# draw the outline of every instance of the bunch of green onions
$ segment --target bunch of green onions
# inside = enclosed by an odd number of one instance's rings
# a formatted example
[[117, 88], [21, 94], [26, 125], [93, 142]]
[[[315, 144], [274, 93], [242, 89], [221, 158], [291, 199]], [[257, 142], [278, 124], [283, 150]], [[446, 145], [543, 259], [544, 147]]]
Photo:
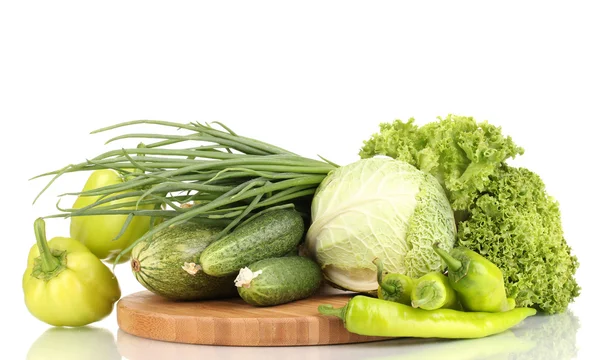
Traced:
[[[240, 136], [224, 125], [217, 122], [225, 131], [216, 129], [207, 124], [193, 123], [186, 124], [154, 120], [135, 120], [92, 131], [96, 133], [133, 125], [148, 124], [187, 130], [191, 133], [180, 135], [145, 133], [130, 133], [111, 138], [107, 144], [117, 140], [139, 138], [155, 141], [132, 148], [125, 148], [106, 152], [82, 163], [69, 165], [59, 170], [41, 174], [34, 178], [54, 175], [51, 181], [41, 190], [36, 199], [60, 176], [67, 173], [103, 169], [112, 169], [121, 173], [126, 180], [121, 184], [105, 186], [88, 191], [73, 192], [60, 195], [89, 196], [101, 196], [97, 202], [79, 209], [66, 209], [56, 205], [61, 213], [47, 217], [61, 217], [107, 215], [129, 215], [120, 234], [125, 231], [134, 216], [147, 216], [164, 220], [160, 222], [119, 254], [117, 261], [140, 241], [151, 239], [154, 234], [170, 226], [189, 221], [225, 226], [217, 238], [262, 212], [291, 207], [309, 213], [312, 196], [321, 182], [337, 165], [325, 159], [317, 160], [303, 157], [278, 147], [253, 139]], [[124, 201], [117, 204], [107, 204], [118, 199]]]

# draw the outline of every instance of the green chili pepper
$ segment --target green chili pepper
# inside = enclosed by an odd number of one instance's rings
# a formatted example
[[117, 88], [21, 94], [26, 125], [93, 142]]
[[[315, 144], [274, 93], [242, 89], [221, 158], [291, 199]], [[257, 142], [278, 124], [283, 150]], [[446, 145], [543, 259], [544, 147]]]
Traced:
[[481, 255], [471, 250], [462, 247], [452, 249], [450, 253], [440, 248], [438, 244], [434, 244], [434, 250], [445, 262], [448, 266], [448, 276], [450, 285], [456, 292], [461, 303], [466, 311], [474, 311], [497, 312], [512, 310], [515, 306], [515, 302], [513, 298], [507, 298], [504, 283], [502, 271], [494, 264]]
[[318, 310], [321, 314], [336, 316], [342, 319], [345, 327], [349, 332], [361, 335], [385, 337], [451, 338], [479, 338], [503, 332], [518, 324], [526, 318], [536, 314], [536, 310], [532, 308], [517, 308], [504, 312], [491, 313], [485, 312], [466, 312], [450, 309], [425, 310], [413, 308], [403, 304], [361, 295], [355, 295], [344, 307], [335, 309], [330, 305], [319, 305]]
[[443, 308], [461, 310], [461, 305], [455, 291], [450, 285], [448, 278], [443, 274], [439, 272], [430, 272], [417, 279], [411, 293], [411, 303], [413, 307], [428, 310], [433, 310]]
[[409, 306], [411, 301], [410, 295], [413, 288], [413, 279], [405, 275], [397, 273], [390, 273], [383, 276], [383, 262], [377, 258], [373, 262], [377, 267], [377, 279], [379, 286], [377, 290], [377, 294], [378, 298], [401, 303]]

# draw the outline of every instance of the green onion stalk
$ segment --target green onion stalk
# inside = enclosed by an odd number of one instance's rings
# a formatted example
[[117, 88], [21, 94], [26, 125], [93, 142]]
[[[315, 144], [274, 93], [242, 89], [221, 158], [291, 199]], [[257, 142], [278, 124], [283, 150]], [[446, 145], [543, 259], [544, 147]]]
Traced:
[[[42, 174], [33, 178], [53, 176], [48, 183], [35, 198], [34, 202], [62, 175], [73, 172], [112, 169], [119, 172], [127, 181], [119, 184], [103, 186], [92, 190], [65, 193], [60, 195], [89, 196], [100, 196], [99, 200], [87, 206], [76, 209], [57, 207], [60, 212], [45, 218], [105, 215], [128, 215], [128, 219], [122, 229], [122, 234], [134, 216], [147, 216], [164, 220], [155, 225], [147, 232], [119, 254], [116, 261], [123, 255], [131, 251], [138, 242], [151, 239], [154, 234], [168, 227], [189, 221], [211, 224], [220, 224], [224, 227], [215, 240], [247, 221], [263, 212], [283, 208], [295, 208], [306, 216], [310, 213], [310, 202], [317, 188], [330, 171], [339, 166], [319, 156], [320, 160], [306, 158], [276, 146], [250, 138], [240, 136], [223, 124], [216, 122], [223, 130], [216, 129], [209, 124], [191, 123], [187, 124], [155, 120], [136, 120], [121, 123], [93, 131], [93, 134], [129, 126], [144, 124], [158, 125], [163, 130], [174, 128], [190, 132], [184, 135], [160, 133], [129, 133], [110, 138], [106, 144], [125, 139], [146, 139], [150, 143], [142, 143], [134, 148], [122, 148], [103, 153], [81, 163], [68, 165], [61, 169]], [[133, 200], [109, 204], [114, 201], [129, 198]]]

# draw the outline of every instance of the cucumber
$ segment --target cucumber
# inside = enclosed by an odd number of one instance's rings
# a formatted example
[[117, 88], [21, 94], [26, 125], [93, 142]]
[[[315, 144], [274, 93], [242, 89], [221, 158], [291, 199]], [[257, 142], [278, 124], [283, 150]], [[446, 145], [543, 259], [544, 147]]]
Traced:
[[235, 280], [239, 295], [247, 303], [257, 306], [270, 306], [282, 304], [309, 297], [317, 291], [321, 284], [323, 279], [320, 267], [312, 260], [306, 257], [296, 256], [288, 256], [276, 258], [269, 258], [258, 261], [240, 270]]
[[157, 233], [151, 241], [142, 241], [133, 248], [130, 264], [134, 275], [138, 282], [151, 292], [164, 297], [175, 300], [191, 300], [212, 299], [238, 296], [234, 282], [235, 276], [223, 277], [213, 277], [202, 272], [197, 264], [200, 254], [210, 244], [211, 240], [222, 228], [190, 223], [184, 223], [177, 226], [167, 228]]
[[237, 274], [239, 269], [259, 260], [267, 258], [284, 256], [297, 248], [304, 235], [304, 222], [300, 214], [294, 210], [286, 209], [266, 212], [236, 228], [230, 233], [207, 247], [200, 257], [200, 264], [203, 271], [207, 274], [214, 276], [224, 276]]

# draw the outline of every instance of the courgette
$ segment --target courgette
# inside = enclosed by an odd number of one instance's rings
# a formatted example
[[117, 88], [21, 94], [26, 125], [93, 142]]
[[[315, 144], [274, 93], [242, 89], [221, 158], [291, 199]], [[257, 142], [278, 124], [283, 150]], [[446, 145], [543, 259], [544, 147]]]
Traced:
[[261, 259], [284, 256], [297, 248], [304, 235], [304, 222], [299, 212], [292, 209], [285, 209], [266, 212], [236, 228], [229, 234], [211, 244], [205, 249], [200, 257], [200, 264], [203, 271], [207, 274], [214, 276], [221, 276], [234, 275], [242, 268]]
[[149, 241], [141, 241], [132, 250], [131, 265], [132, 271], [137, 281], [150, 291], [158, 295], [175, 300], [191, 300], [212, 299], [238, 296], [234, 282], [235, 276], [221, 277], [213, 277], [202, 272], [197, 264], [199, 256], [222, 229], [218, 227], [213, 227], [189, 222], [167, 228], [159, 232]]
[[287, 256], [285, 257], [263, 259], [241, 269], [235, 281], [240, 297], [249, 304], [257, 306], [270, 306], [282, 304], [309, 297], [317, 291], [321, 284], [323, 279], [320, 267], [312, 260], [306, 257], [298, 256]]

